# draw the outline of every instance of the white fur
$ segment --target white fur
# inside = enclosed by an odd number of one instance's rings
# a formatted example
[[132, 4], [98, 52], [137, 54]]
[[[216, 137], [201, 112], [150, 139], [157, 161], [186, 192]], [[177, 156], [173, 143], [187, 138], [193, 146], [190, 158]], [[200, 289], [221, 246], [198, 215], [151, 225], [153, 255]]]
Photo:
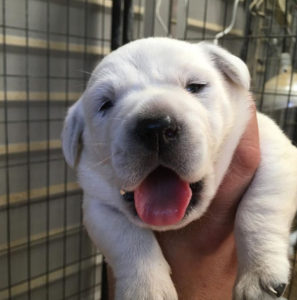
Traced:
[[[64, 156], [71, 167], [76, 165], [79, 181], [84, 191], [84, 223], [93, 241], [106, 257], [113, 269], [116, 279], [116, 300], [177, 300], [177, 295], [170, 277], [170, 269], [151, 230], [167, 230], [181, 228], [204, 214], [216, 192], [230, 164], [234, 152], [250, 118], [248, 97], [249, 81], [248, 69], [242, 61], [221, 48], [205, 43], [194, 45], [185, 42], [162, 38], [150, 38], [131, 43], [108, 55], [94, 71], [84, 95], [69, 111], [62, 136]], [[234, 300], [244, 300], [274, 299], [266, 291], [277, 284], [288, 283], [290, 269], [288, 259], [288, 242], [290, 225], [296, 209], [297, 152], [275, 123], [262, 114], [258, 114], [261, 148], [261, 164], [252, 183], [241, 202], [236, 219], [236, 238], [239, 262], [238, 276], [234, 290]], [[199, 204], [187, 217], [175, 225], [160, 227], [149, 226], [133, 215], [120, 194], [120, 190], [133, 191], [158, 164], [171, 168], [185, 181], [192, 183], [204, 179], [204, 186]], [[173, 162], [150, 155], [130, 137], [138, 117], [144, 114], [160, 114], [164, 112], [173, 116], [186, 128]], [[186, 91], [185, 87], [189, 82], [208, 83], [201, 93], [194, 95]], [[115, 104], [104, 116], [99, 107], [107, 98], [113, 100]], [[82, 150], [78, 149], [79, 140], [83, 141]]]

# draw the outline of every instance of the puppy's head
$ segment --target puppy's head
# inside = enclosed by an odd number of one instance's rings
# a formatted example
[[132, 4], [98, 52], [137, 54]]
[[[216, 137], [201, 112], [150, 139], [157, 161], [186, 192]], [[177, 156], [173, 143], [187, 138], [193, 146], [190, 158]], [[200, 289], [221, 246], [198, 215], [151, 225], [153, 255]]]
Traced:
[[91, 197], [124, 213], [133, 222], [140, 226], [160, 230], [178, 228], [201, 216], [209, 205], [227, 168], [246, 121], [237, 123], [239, 111], [242, 115], [242, 107], [239, 103], [249, 88], [249, 74], [246, 66], [242, 61], [221, 48], [205, 43], [195, 45], [180, 41], [162, 38], [151, 38], [130, 43], [107, 56], [94, 71], [85, 92], [79, 101], [69, 110], [62, 136], [64, 154], [69, 165], [77, 167], [79, 180], [87, 197]]

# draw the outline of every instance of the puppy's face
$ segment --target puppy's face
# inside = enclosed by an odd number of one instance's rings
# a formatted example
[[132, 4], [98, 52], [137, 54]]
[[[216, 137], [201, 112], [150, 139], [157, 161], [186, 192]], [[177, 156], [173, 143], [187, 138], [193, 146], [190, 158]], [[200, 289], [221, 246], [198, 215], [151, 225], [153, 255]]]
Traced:
[[[238, 106], [234, 95], [248, 89], [249, 77], [247, 69], [241, 61], [222, 49], [203, 43], [196, 45], [169, 39], [152, 38], [134, 42], [123, 47], [107, 56], [94, 71], [84, 95], [69, 111], [63, 134], [63, 150], [68, 163], [73, 166], [76, 162], [80, 182], [86, 195], [95, 198], [100, 202], [111, 206], [125, 214], [133, 222], [142, 227], [149, 227], [156, 230], [164, 230], [182, 227], [203, 214], [217, 190], [219, 179], [217, 178], [218, 160], [224, 159], [222, 155], [225, 144], [235, 123]], [[83, 145], [78, 158], [77, 146], [80, 139]]]

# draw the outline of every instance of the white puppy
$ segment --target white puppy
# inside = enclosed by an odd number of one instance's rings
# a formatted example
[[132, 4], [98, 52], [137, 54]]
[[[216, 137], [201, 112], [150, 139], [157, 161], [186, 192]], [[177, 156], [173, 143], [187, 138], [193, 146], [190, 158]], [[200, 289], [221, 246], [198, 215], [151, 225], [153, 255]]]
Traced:
[[[113, 269], [116, 280], [116, 300], [177, 300], [178, 296], [170, 277], [170, 269], [151, 230], [165, 231], [180, 228], [203, 215], [209, 206], [228, 168], [235, 150], [250, 118], [248, 95], [250, 79], [247, 67], [241, 60], [219, 47], [205, 43], [193, 44], [165, 38], [148, 38], [131, 43], [106, 56], [94, 71], [83, 95], [69, 110], [62, 136], [64, 154], [69, 165], [76, 167], [80, 184], [84, 191], [84, 223], [93, 241], [102, 252]], [[297, 206], [297, 151], [273, 121], [261, 114], [257, 114], [260, 131], [261, 163], [251, 185], [242, 200], [236, 216], [236, 239], [239, 263], [237, 280], [234, 289], [234, 300], [255, 300], [274, 299], [281, 296], [289, 279], [288, 245], [290, 226]]]

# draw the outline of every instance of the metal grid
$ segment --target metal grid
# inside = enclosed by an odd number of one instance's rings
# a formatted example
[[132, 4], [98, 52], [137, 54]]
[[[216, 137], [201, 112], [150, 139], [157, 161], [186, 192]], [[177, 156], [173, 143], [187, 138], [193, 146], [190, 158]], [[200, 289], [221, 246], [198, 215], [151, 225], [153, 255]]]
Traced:
[[[100, 3], [92, 3], [66, 0], [59, 3], [52, 1], [37, 1], [27, 0], [21, 1], [1, 0], [1, 7], [1, 58], [3, 67], [1, 71], [1, 135], [3, 139], [1, 143], [1, 185], [5, 185], [5, 190], [1, 189], [0, 208], [1, 218], [0, 270], [5, 273], [0, 280], [0, 299], [100, 299], [101, 287], [101, 256], [89, 240], [82, 225], [81, 200], [82, 194], [75, 182], [75, 177], [64, 161], [60, 148], [59, 135], [67, 109], [83, 90], [89, 77], [89, 73], [109, 47], [109, 39], [105, 39], [105, 0]], [[95, 8], [100, 32], [97, 37], [88, 36], [90, 26], [94, 26], [89, 20], [89, 16]], [[64, 11], [63, 32], [53, 31], [54, 14], [60, 9]], [[74, 7], [81, 15], [83, 29], [80, 35], [72, 32]], [[43, 10], [43, 20], [36, 20], [44, 25], [42, 30], [34, 28], [32, 24], [34, 5]], [[12, 68], [10, 55], [15, 56], [22, 55], [23, 69], [18, 66]], [[62, 74], [54, 74], [55, 56], [65, 65]], [[35, 55], [41, 63], [42, 72], [31, 70]], [[71, 64], [76, 59], [80, 60], [82, 69], [72, 73]], [[22, 90], [15, 94], [10, 83], [11, 78], [21, 85]], [[13, 13], [17, 13], [15, 18], [24, 19], [21, 26], [11, 25]], [[24, 182], [21, 189], [15, 187], [16, 179]], [[18, 129], [21, 130], [21, 142], [16, 142]], [[60, 92], [54, 92], [58, 81], [61, 81]], [[16, 224], [16, 217], [26, 217]], [[36, 135], [39, 125], [43, 130]], [[58, 181], [53, 177], [60, 172]], [[38, 89], [38, 83], [42, 83], [42, 90]], [[74, 39], [80, 39], [78, 44], [73, 43]], [[38, 175], [43, 180], [37, 180]], [[22, 234], [16, 234], [19, 229]], [[70, 253], [75, 253], [70, 259]]]
[[[151, 36], [168, 36], [193, 42], [204, 40], [213, 40], [216, 33], [226, 28], [230, 21], [233, 1], [223, 0], [186, 1], [182, 0], [163, 0], [160, 6], [160, 15], [168, 30], [161, 26], [155, 13], [159, 1], [153, 0], [115, 1], [103, 0], [1, 0], [0, 35], [0, 52], [2, 56], [0, 66], [0, 267], [0, 299], [106, 299], [106, 269], [101, 256], [89, 240], [82, 224], [81, 199], [82, 193], [75, 183], [75, 176], [65, 163], [60, 149], [59, 136], [67, 109], [82, 93], [91, 71], [102, 57], [122, 44], [134, 39]], [[251, 0], [240, 1], [234, 31], [220, 39], [220, 44], [239, 56], [248, 64], [253, 78], [252, 90], [259, 109], [265, 110], [266, 96], [280, 96], [265, 90], [265, 82], [278, 74], [280, 53], [286, 51], [292, 54], [292, 71], [296, 70], [296, 1], [292, 0], [285, 1], [282, 26], [275, 18], [279, 0], [265, 0], [259, 11], [264, 17], [254, 11], [250, 11]], [[297, 138], [297, 112], [292, 102], [292, 74], [285, 108], [265, 111], [275, 119], [296, 144]], [[285, 297], [289, 299], [297, 299], [297, 281], [294, 270], [291, 284]], [[296, 252], [292, 259], [295, 267]], [[291, 26], [287, 21], [290, 14]]]

